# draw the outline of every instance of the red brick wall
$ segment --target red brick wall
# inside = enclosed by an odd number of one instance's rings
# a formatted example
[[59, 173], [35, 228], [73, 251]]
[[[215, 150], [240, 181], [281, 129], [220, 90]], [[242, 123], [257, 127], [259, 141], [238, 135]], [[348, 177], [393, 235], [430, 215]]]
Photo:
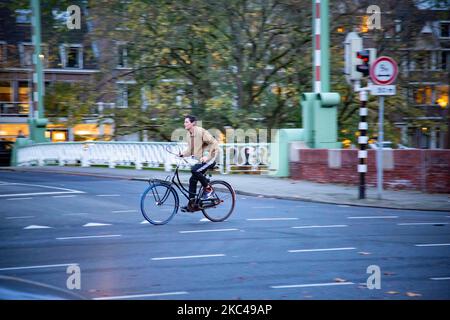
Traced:
[[[384, 169], [383, 176], [384, 188], [391, 189], [396, 189], [417, 190], [432, 193], [450, 193], [450, 150], [424, 150], [417, 149], [413, 150], [392, 150], [393, 154], [393, 169]], [[290, 172], [291, 178], [299, 180], [305, 180], [323, 183], [341, 183], [357, 185], [359, 182], [359, 175], [357, 171], [358, 157], [358, 150], [340, 150], [341, 154], [341, 164], [339, 168], [330, 168], [328, 164], [328, 150], [324, 149], [298, 149], [300, 161], [290, 163]], [[377, 181], [376, 174], [376, 150], [368, 150], [366, 181], [367, 185], [371, 186], [375, 186]]]

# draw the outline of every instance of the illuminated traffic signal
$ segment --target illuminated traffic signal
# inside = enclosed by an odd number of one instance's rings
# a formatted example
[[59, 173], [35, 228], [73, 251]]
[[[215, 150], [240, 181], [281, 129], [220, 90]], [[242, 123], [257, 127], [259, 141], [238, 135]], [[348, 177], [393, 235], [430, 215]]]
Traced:
[[357, 65], [356, 68], [357, 71], [361, 73], [365, 77], [369, 75], [370, 65], [370, 51], [368, 50], [362, 50], [357, 52], [357, 58], [361, 60], [363, 62], [362, 63]]

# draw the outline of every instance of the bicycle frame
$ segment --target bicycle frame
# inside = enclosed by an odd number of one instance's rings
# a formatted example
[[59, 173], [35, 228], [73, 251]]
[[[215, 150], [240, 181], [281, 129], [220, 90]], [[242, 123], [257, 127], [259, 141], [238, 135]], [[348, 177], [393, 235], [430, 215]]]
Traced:
[[[173, 174], [170, 180], [170, 182], [167, 180], [155, 179], [151, 179], [148, 183], [153, 183], [158, 182], [168, 184], [172, 187], [174, 185], [188, 201], [190, 199], [189, 195], [189, 191], [182, 185], [179, 175], [179, 168], [180, 164], [177, 164], [177, 165]], [[161, 202], [163, 203], [166, 199], [169, 193], [167, 190], [166, 194], [161, 199], [159, 195], [154, 193], [153, 188], [152, 191], [154, 197], [157, 202]], [[196, 204], [198, 202], [199, 196], [200, 198], [202, 188], [200, 188], [196, 195], [195, 200]]]

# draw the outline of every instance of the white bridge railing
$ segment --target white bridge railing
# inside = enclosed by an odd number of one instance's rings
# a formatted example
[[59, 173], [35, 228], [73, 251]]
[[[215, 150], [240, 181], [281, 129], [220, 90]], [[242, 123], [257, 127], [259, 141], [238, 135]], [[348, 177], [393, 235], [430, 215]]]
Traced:
[[[19, 148], [17, 152], [17, 165], [21, 166], [70, 165], [79, 165], [86, 167], [93, 165], [106, 165], [112, 168], [119, 166], [132, 166], [137, 169], [150, 168], [162, 168], [167, 171], [171, 171], [179, 159], [165, 150], [175, 153], [186, 146], [180, 143], [162, 142], [63, 142], [61, 143], [41, 143]], [[221, 173], [245, 172], [268, 173], [270, 161], [270, 143], [232, 143], [232, 144], [219, 144], [219, 154], [216, 161]], [[187, 165], [181, 163], [180, 169], [187, 169]]]

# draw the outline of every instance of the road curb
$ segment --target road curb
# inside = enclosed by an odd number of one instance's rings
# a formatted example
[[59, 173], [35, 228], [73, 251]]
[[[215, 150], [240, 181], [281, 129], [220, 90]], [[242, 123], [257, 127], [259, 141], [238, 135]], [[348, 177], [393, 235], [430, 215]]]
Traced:
[[[361, 203], [354, 203], [346, 201], [328, 201], [299, 196], [285, 196], [266, 194], [256, 193], [235, 189], [236, 194], [256, 197], [295, 201], [301, 201], [314, 203], [318, 203], [340, 205], [344, 205], [356, 207], [364, 207], [386, 209], [400, 210], [421, 211], [449, 212], [445, 209], [423, 208], [412, 208], [387, 205], [381, 205]], [[27, 170], [26, 168], [22, 169], [18, 169], [5, 167], [1, 167], [0, 171], [32, 172], [65, 174], [81, 176], [85, 176], [101, 178], [117, 179], [126, 180], [143, 181], [147, 182], [150, 178], [132, 177], [127, 177], [114, 175], [110, 175], [98, 173], [87, 173], [70, 171], [66, 172], [57, 171], [41, 168], [43, 169], [35, 169]]]

